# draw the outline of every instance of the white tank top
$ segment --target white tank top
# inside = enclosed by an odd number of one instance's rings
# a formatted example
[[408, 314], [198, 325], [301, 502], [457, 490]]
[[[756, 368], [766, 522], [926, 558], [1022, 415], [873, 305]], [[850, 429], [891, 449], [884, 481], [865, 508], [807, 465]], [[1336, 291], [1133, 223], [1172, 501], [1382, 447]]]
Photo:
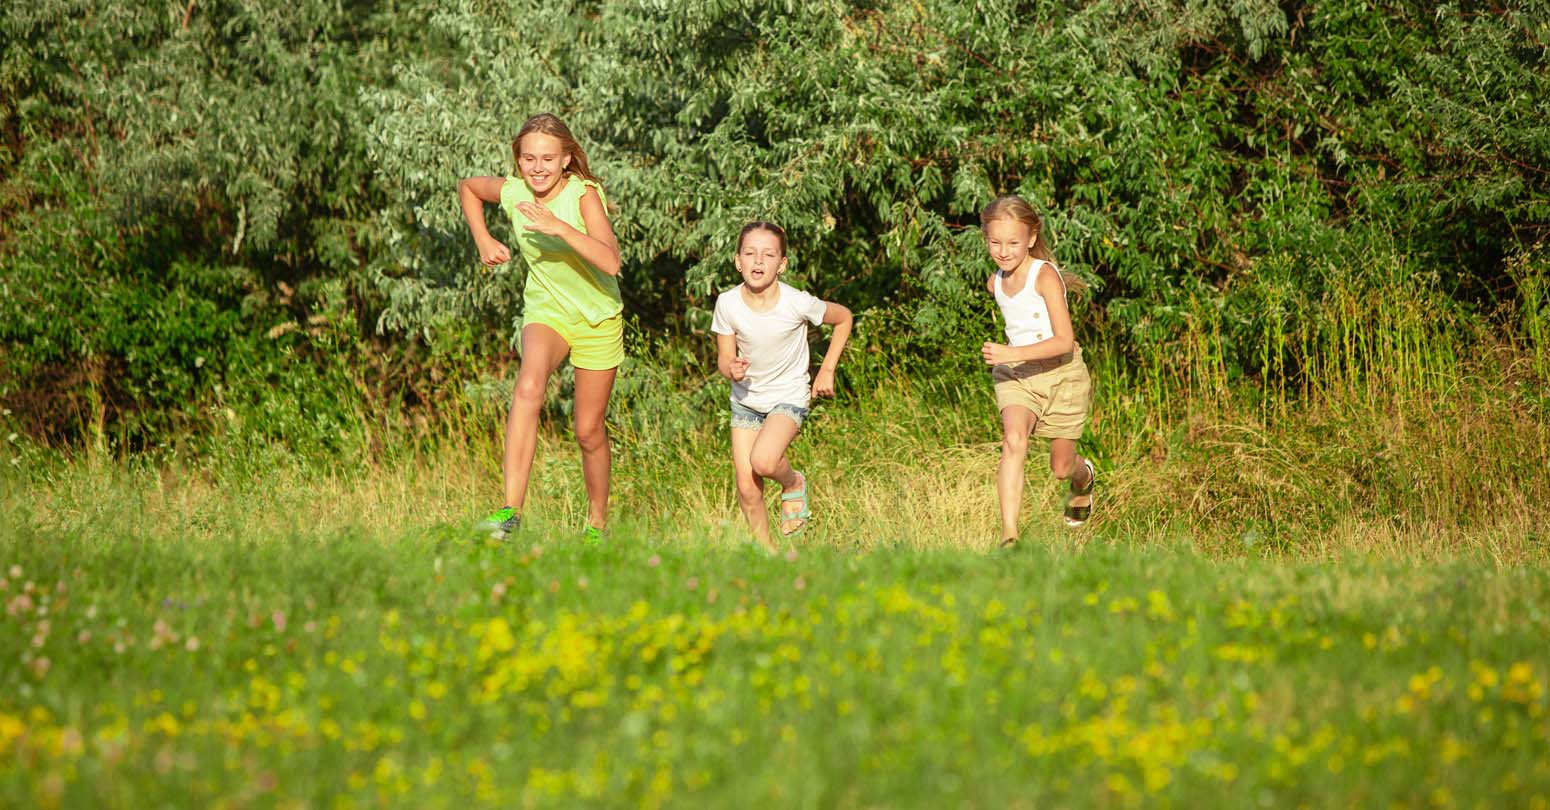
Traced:
[[[1014, 347], [1027, 346], [1052, 338], [1054, 334], [1046, 301], [1037, 291], [1035, 282], [1042, 266], [1049, 263], [1035, 258], [1022, 289], [1012, 296], [1005, 294], [1002, 283], [1002, 275], [998, 270], [994, 279], [994, 294], [1003, 316], [1008, 344]], [[1062, 295], [1066, 294], [1064, 281], [1061, 277]]]

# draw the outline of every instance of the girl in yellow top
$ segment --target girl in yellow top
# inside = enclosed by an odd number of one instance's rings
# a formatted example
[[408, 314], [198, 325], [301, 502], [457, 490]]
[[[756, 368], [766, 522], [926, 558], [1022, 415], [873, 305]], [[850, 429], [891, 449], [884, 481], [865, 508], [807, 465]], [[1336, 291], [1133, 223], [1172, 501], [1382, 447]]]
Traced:
[[549, 378], [569, 354], [575, 373], [575, 433], [580, 448], [589, 509], [584, 538], [598, 541], [606, 525], [611, 457], [604, 419], [618, 364], [623, 360], [622, 302], [617, 284], [622, 262], [600, 182], [589, 170], [584, 153], [565, 124], [552, 114], [539, 114], [524, 122], [512, 144], [518, 177], [469, 177], [458, 183], [460, 203], [484, 264], [493, 267], [511, 259], [510, 249], [490, 235], [484, 221], [484, 203], [497, 203], [511, 217], [518, 245], [528, 266], [524, 295], [521, 362], [506, 425], [503, 464], [505, 506], [480, 524], [495, 537], [504, 538], [518, 529], [536, 448], [538, 417]]

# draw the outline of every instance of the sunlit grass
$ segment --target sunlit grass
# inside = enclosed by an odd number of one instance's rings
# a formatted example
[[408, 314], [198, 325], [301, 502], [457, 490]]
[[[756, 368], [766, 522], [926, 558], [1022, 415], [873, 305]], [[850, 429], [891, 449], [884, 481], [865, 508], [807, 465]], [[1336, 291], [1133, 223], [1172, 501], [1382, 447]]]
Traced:
[[1355, 355], [1319, 366], [1290, 358], [1318, 379], [1271, 392], [1232, 386], [1208, 352], [1179, 381], [1155, 390], [1120, 363], [1095, 363], [1100, 395], [1084, 448], [1100, 465], [1095, 520], [1078, 533], [1060, 526], [1061, 490], [1031, 458], [1022, 543], [1013, 553], [994, 552], [996, 427], [988, 383], [892, 379], [820, 406], [792, 452], [812, 482], [814, 522], [772, 558], [751, 547], [735, 502], [717, 388], [684, 388], [642, 367], [616, 403], [613, 532], [601, 547], [578, 543], [585, 503], [576, 450], [560, 429], [543, 434], [523, 536], [494, 546], [468, 530], [498, 494], [499, 408], [475, 402], [431, 432], [333, 458], [303, 458], [238, 437], [189, 455], [67, 458], [9, 439], [0, 508], [0, 804], [7, 806], [947, 806], [1543, 806], [1550, 801], [1550, 675], [1542, 644], [1550, 630], [1550, 565], [1542, 527], [1550, 522], [1550, 428], [1531, 347], [1485, 341], [1469, 352], [1434, 351], [1346, 327]]
[[492, 546], [449, 527], [398, 535], [353, 530], [233, 535], [227, 543], [141, 543], [141, 538], [9, 528], [4, 531], [3, 646], [17, 652], [0, 664], [0, 793], [10, 805], [74, 806], [239, 803], [447, 805], [738, 803], [889, 805], [1201, 804], [1401, 803], [1445, 806], [1465, 798], [1522, 804], [1550, 793], [1550, 700], [1541, 640], [1550, 628], [1550, 581], [1544, 569], [1361, 562], [1268, 565], [1217, 561], [1161, 549], [1026, 550], [1008, 555], [812, 548], [775, 557], [713, 543], [698, 547], [620, 532], [596, 549], [559, 537]]

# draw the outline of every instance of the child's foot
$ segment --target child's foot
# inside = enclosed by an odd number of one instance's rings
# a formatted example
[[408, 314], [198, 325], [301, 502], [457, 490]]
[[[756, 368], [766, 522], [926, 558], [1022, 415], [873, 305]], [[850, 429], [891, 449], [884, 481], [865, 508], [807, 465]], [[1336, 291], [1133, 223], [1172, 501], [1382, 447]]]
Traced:
[[1013, 550], [1017, 545], [1018, 541], [1015, 536], [1009, 536], [1002, 539], [998, 545], [998, 549], [1003, 550]]
[[605, 538], [607, 533], [606, 529], [600, 529], [594, 526], [587, 525], [581, 534], [581, 538], [584, 543], [591, 544], [600, 544]]
[[753, 547], [766, 556], [775, 556], [779, 551], [779, 546], [771, 539], [767, 536], [762, 537], [755, 535], [752, 539], [752, 543]]
[[1095, 470], [1090, 460], [1083, 458], [1082, 463], [1087, 472], [1088, 476], [1085, 486], [1078, 487], [1073, 479], [1070, 489], [1065, 510], [1065, 523], [1067, 527], [1074, 528], [1080, 527], [1089, 519], [1093, 500], [1092, 493], [1096, 477]]
[[520, 529], [521, 517], [510, 507], [503, 507], [480, 521], [477, 527], [478, 531], [486, 533], [491, 539], [502, 540], [515, 533]]
[[797, 489], [787, 492], [783, 492], [780, 497], [782, 518], [781, 529], [783, 535], [791, 535], [801, 530], [811, 515], [806, 494], [807, 480], [804, 473], [797, 472], [800, 482]]

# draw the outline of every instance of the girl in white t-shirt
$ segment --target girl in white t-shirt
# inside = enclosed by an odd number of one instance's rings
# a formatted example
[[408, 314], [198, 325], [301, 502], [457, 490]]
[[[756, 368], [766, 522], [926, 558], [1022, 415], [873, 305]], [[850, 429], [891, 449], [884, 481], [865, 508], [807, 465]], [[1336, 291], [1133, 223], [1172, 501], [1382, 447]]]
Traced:
[[[785, 451], [797, 435], [812, 396], [833, 396], [835, 368], [852, 329], [852, 314], [846, 307], [823, 300], [778, 281], [787, 265], [785, 232], [778, 226], [763, 221], [749, 223], [741, 231], [734, 261], [744, 283], [722, 293], [715, 306], [712, 331], [716, 334], [719, 372], [731, 382], [731, 444], [739, 504], [758, 542], [767, 549], [774, 549], [763, 494], [763, 478], [775, 480], [781, 487], [781, 530], [784, 535], [794, 534], [810, 517], [806, 475], [792, 468]], [[832, 338], [815, 380], [809, 384], [809, 357], [807, 325], [833, 324]]]

